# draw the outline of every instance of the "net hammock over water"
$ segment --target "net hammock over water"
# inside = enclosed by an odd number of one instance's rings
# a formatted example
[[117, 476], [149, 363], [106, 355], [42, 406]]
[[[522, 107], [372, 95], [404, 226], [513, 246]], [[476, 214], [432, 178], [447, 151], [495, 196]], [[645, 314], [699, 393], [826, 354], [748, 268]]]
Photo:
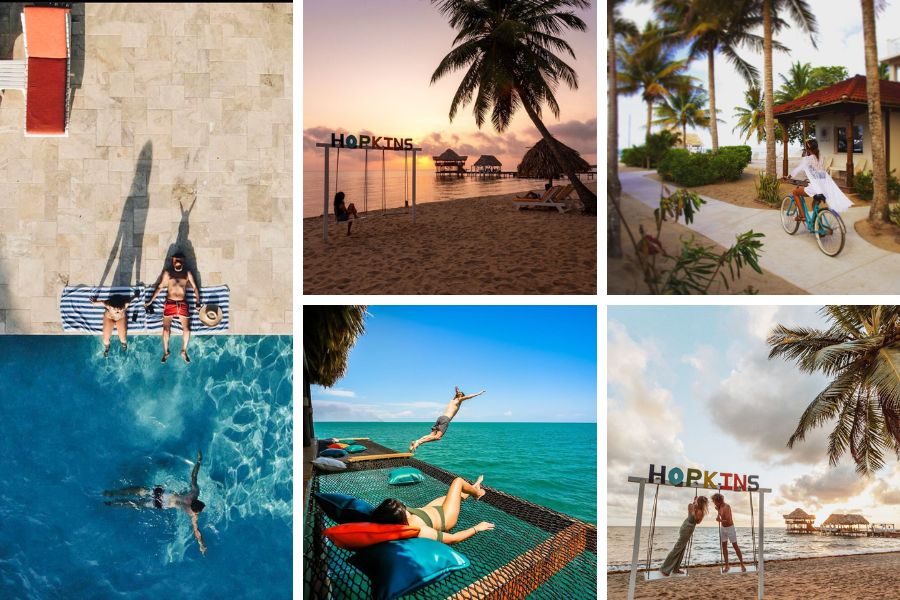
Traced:
[[[467, 500], [462, 503], [456, 531], [471, 527], [482, 521], [493, 522], [496, 528], [455, 544], [454, 548], [469, 558], [472, 565], [403, 598], [429, 599], [438, 598], [471, 599], [479, 598], [516, 599], [597, 599], [597, 531], [595, 526], [485, 486], [487, 492], [480, 501]], [[336, 547], [321, 534], [323, 530], [336, 524], [319, 509], [311, 494], [315, 492], [349, 494], [377, 505], [386, 498], [394, 497], [411, 507], [420, 507], [445, 494], [454, 474], [414, 458], [377, 458], [396, 452], [365, 439], [366, 451], [352, 456], [374, 459], [347, 463], [347, 470], [335, 473], [316, 473], [311, 481], [304, 522], [304, 597], [322, 599], [365, 599], [371, 597], [369, 579], [347, 562], [353, 552]], [[406, 486], [391, 486], [387, 484], [389, 470], [404, 466], [417, 468], [425, 474], [425, 482]]]

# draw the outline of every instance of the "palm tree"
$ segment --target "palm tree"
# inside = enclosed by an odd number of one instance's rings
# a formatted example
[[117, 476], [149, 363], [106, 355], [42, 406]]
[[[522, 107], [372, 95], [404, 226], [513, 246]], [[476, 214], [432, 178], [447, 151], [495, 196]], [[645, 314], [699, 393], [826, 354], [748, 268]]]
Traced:
[[633, 23], [620, 17], [617, 10], [624, 0], [610, 0], [607, 4], [608, 84], [607, 94], [608, 98], [607, 169], [608, 173], [607, 184], [608, 197], [607, 216], [608, 239], [607, 254], [609, 258], [622, 258], [621, 235], [621, 223], [617, 209], [621, 195], [621, 185], [618, 175], [618, 112], [616, 37], [619, 33], [637, 35], [637, 28]]
[[[782, 103], [799, 98], [815, 90], [815, 85], [811, 75], [811, 67], [810, 63], [801, 63], [798, 61], [791, 65], [788, 76], [781, 74], [781, 86], [774, 96], [775, 102]], [[806, 140], [808, 133], [808, 121], [803, 120], [802, 125], [802, 132], [803, 140]]]
[[[866, 68], [866, 80], [869, 126], [872, 155], [874, 192], [868, 220], [873, 223], [888, 223], [887, 173], [884, 142], [884, 132], [882, 119], [878, 65], [874, 0], [861, 0]], [[879, 10], [883, 5], [883, 0], [879, 5]]]
[[713, 151], [718, 150], [718, 138], [715, 81], [715, 53], [723, 54], [750, 86], [757, 78], [758, 72], [752, 65], [738, 55], [738, 49], [742, 46], [761, 50], [762, 38], [749, 32], [762, 23], [758, 11], [750, 10], [753, 3], [749, 0], [734, 2], [724, 2], [720, 0], [656, 0], [654, 4], [661, 20], [669, 28], [679, 31], [684, 40], [689, 43], [689, 61], [703, 57], [707, 58], [710, 123]]
[[[761, 89], [755, 85], [745, 89], [745, 105], [734, 107], [734, 116], [737, 120], [737, 124], [732, 131], [739, 130], [744, 137], [746, 143], [755, 132], [757, 144], [766, 139], [764, 102]], [[776, 125], [776, 139], [781, 137], [781, 127]]]
[[694, 128], [705, 128], [710, 126], [710, 116], [705, 107], [707, 100], [706, 91], [699, 87], [682, 89], [664, 99], [656, 108], [657, 120], [653, 122], [669, 129], [680, 128], [681, 132], [682, 147], [686, 148], [687, 130], [688, 125]]
[[[555, 53], [561, 52], [576, 58], [572, 47], [558, 35], [567, 29], [586, 31], [587, 27], [584, 21], [569, 9], [589, 7], [588, 0], [548, 0], [538, 3], [528, 0], [431, 0], [457, 32], [451, 51], [442, 59], [431, 78], [432, 84], [451, 72], [461, 69], [467, 70], [451, 103], [449, 114], [451, 122], [459, 108], [473, 101], [473, 112], [479, 129], [488, 117], [497, 133], [505, 132], [519, 105], [523, 108], [545, 140], [553, 136], [541, 120], [542, 105], [546, 105], [557, 119], [561, 111], [553, 92], [561, 81], [571, 89], [578, 89], [577, 73]], [[569, 169], [566, 174], [576, 190], [586, 212], [596, 213], [596, 194], [588, 189], [573, 170]]]
[[330, 387], [346, 373], [348, 353], [364, 330], [364, 319], [367, 313], [366, 306], [304, 306], [303, 315], [303, 373], [304, 395], [303, 402], [304, 446], [309, 446], [314, 437], [311, 398], [311, 385], [315, 384]]
[[833, 467], [848, 449], [860, 474], [870, 474], [884, 466], [885, 451], [900, 452], [900, 306], [827, 306], [821, 311], [831, 324], [827, 330], [778, 325], [767, 340], [770, 347], [769, 358], [781, 357], [796, 362], [802, 372], [821, 372], [832, 380], [811, 402], [801, 416], [795, 431], [788, 441], [788, 448], [804, 438], [809, 431], [835, 419], [837, 423], [829, 438], [828, 457]]
[[619, 84], [619, 93], [630, 95], [640, 92], [642, 99], [647, 105], [647, 124], [646, 137], [650, 136], [652, 125], [652, 113], [654, 104], [676, 91], [691, 85], [693, 79], [685, 73], [688, 67], [688, 60], [675, 60], [672, 39], [665, 30], [652, 23], [647, 23], [643, 31], [637, 34], [627, 35], [617, 50], [617, 73]]
[[778, 17], [778, 11], [786, 10], [793, 22], [809, 35], [814, 47], [816, 46], [817, 23], [814, 15], [805, 0], [761, 0], [761, 10], [763, 19], [764, 39], [763, 45], [764, 63], [764, 85], [766, 140], [766, 173], [771, 176], [776, 176], [774, 101], [772, 55], [773, 49], [786, 50], [786, 48], [773, 40], [773, 32], [780, 30], [788, 24]]
[[878, 75], [880, 80], [890, 80], [890, 66], [886, 63], [880, 63], [878, 67]]

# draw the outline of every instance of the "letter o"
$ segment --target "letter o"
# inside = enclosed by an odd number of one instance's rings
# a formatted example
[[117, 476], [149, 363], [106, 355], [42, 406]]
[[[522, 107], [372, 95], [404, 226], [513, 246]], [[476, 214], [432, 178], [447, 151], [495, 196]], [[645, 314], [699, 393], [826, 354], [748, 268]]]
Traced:
[[357, 146], [357, 140], [356, 136], [352, 135], [348, 135], [346, 139], [345, 140], [345, 146], [349, 148], [356, 148]]
[[670, 469], [668, 477], [670, 484], [677, 486], [681, 486], [684, 481], [685, 474], [680, 468], [676, 467], [671, 469]]

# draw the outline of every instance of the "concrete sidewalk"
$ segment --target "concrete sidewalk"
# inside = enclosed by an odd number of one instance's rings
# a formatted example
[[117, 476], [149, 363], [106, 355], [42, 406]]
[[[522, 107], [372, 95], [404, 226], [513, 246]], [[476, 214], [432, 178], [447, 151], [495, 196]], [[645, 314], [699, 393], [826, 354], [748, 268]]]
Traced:
[[[764, 271], [773, 273], [812, 294], [897, 294], [900, 278], [900, 254], [885, 251], [867, 242], [855, 232], [854, 222], [866, 218], [869, 209], [865, 207], [853, 207], [841, 215], [847, 227], [847, 236], [844, 248], [837, 257], [831, 258], [820, 251], [812, 234], [802, 225], [794, 236], [789, 235], [782, 229], [779, 211], [739, 207], [707, 196], [702, 196], [707, 202], [688, 227], [728, 248], [734, 243], [736, 235], [751, 230], [764, 234], [760, 265]], [[658, 208], [662, 184], [647, 177], [650, 171], [620, 173], [622, 191], [650, 207]], [[666, 184], [672, 191], [679, 186]]]

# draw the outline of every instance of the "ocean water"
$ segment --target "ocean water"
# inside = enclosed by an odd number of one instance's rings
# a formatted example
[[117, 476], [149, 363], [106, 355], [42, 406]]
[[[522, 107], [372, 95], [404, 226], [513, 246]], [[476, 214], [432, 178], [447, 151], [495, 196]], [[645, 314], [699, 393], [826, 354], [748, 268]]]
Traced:
[[[782, 525], [765, 528], [765, 561], [771, 560], [895, 551], [900, 551], [900, 538], [872, 538], [862, 537], [850, 538], [816, 535], [788, 535]], [[608, 554], [608, 571], [626, 571], [630, 569], [634, 526], [631, 527], [607, 527]], [[695, 529], [690, 564], [721, 564], [718, 542], [718, 529], [714, 527], [699, 527]], [[651, 565], [658, 569], [677, 540], [679, 527], [658, 527], [654, 535], [654, 546]], [[744, 556], [745, 564], [752, 562], [752, 540], [750, 527], [737, 527], [738, 544]], [[646, 567], [649, 527], [642, 527], [639, 567]], [[735, 560], [733, 549], [729, 546], [730, 559]], [[757, 528], [756, 533], [756, 544], [759, 549], [759, 532]]]
[[[597, 524], [597, 429], [594, 423], [471, 423], [453, 421], [442, 440], [420, 446], [416, 453], [416, 458], [450, 471], [471, 481], [483, 473], [485, 485], [592, 523]], [[396, 451], [406, 451], [411, 441], [428, 433], [433, 423], [339, 422], [315, 422], [316, 437], [367, 437]]]
[[[423, 203], [534, 190], [542, 193], [547, 180], [538, 179], [455, 177], [437, 178], [432, 170], [421, 170], [417, 171], [416, 203]], [[329, 195], [329, 214], [333, 213], [332, 200], [336, 191], [344, 191], [348, 203], [352, 202], [361, 214], [365, 207], [363, 196], [365, 185], [364, 171], [340, 171], [337, 190], [335, 184], [334, 164], [331, 165]], [[303, 172], [303, 218], [321, 216], [323, 209], [324, 176], [321, 167], [317, 170]], [[401, 171], [386, 171], [384, 199], [386, 208], [404, 207], [404, 199], [408, 197], [411, 204], [411, 172], [406, 175]], [[368, 211], [380, 211], [382, 205], [381, 168], [374, 172], [371, 163], [368, 175]]]
[[[183, 597], [246, 599], [279, 599], [292, 597], [292, 345], [290, 337], [196, 336], [191, 340], [192, 365], [185, 365], [175, 352], [167, 365], [160, 365], [160, 337], [132, 336], [127, 354], [123, 355], [114, 339], [110, 359], [103, 360], [98, 336], [0, 336], [0, 591], [0, 597], [20, 599], [95, 598], [135, 599]], [[158, 485], [177, 492], [189, 489], [191, 467], [199, 448], [204, 452], [199, 476], [200, 498], [207, 505], [198, 522], [209, 552], [202, 556], [192, 535], [189, 518], [179, 510], [135, 510], [104, 505], [103, 490]]]

